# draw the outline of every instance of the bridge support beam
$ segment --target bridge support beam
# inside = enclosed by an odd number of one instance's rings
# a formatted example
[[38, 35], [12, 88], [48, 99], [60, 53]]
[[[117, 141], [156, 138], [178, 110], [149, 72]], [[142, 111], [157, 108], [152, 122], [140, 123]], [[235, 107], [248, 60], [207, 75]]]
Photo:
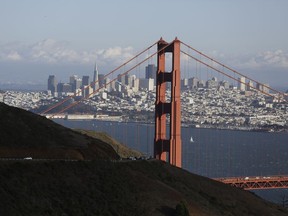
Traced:
[[[175, 166], [180, 167], [182, 166], [182, 154], [181, 131], [181, 99], [180, 95], [181, 91], [180, 62], [180, 41], [176, 38], [172, 43], [168, 43], [161, 38], [158, 42], [157, 68], [156, 85], [156, 92], [155, 115], [155, 128], [154, 151], [154, 157], [161, 160], [166, 161]], [[169, 73], [165, 71], [165, 63], [166, 65], [165, 53], [172, 53], [172, 69]], [[171, 96], [170, 100], [166, 100], [167, 83], [170, 83], [171, 92]], [[169, 128], [166, 127], [166, 119], [168, 113], [170, 115]], [[167, 136], [168, 128], [170, 132], [169, 137]]]

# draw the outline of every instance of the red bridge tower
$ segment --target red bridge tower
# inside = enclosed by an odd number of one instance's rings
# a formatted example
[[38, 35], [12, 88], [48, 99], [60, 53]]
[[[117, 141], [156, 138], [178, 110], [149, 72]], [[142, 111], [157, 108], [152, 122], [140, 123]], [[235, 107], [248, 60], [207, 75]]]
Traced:
[[[181, 91], [180, 84], [181, 86], [180, 67], [180, 41], [176, 38], [172, 43], [168, 43], [161, 38], [158, 42], [157, 68], [156, 85], [156, 93], [155, 116], [155, 131], [154, 150], [154, 154], [155, 158], [165, 161], [167, 161], [171, 164], [181, 168], [182, 155], [181, 132], [181, 101], [180, 95]], [[172, 53], [172, 70], [169, 72], [165, 72], [165, 53]], [[166, 99], [167, 82], [171, 82], [171, 94], [170, 103]], [[168, 130], [166, 127], [166, 115], [170, 113], [170, 123], [169, 128], [170, 132], [171, 133], [167, 134]]]

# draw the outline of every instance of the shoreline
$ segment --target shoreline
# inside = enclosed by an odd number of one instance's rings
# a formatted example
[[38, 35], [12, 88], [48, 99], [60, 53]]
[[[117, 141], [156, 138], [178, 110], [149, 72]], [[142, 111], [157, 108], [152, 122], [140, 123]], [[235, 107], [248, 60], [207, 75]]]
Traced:
[[[258, 127], [254, 127], [236, 126], [220, 126], [212, 125], [194, 124], [190, 124], [182, 123], [182, 127], [188, 128], [209, 129], [224, 130], [228, 130], [254, 132], [275, 133], [284, 132], [288, 132], [288, 128], [275, 128], [275, 126]], [[79, 114], [77, 118], [67, 118], [63, 117], [61, 118], [57, 117], [51, 119], [60, 119], [68, 121], [98, 121], [105, 122], [132, 123], [137, 123], [145, 125], [154, 125], [154, 122], [136, 121], [123, 120], [120, 116], [113, 116], [109, 117], [105, 116], [96, 118], [79, 118]]]

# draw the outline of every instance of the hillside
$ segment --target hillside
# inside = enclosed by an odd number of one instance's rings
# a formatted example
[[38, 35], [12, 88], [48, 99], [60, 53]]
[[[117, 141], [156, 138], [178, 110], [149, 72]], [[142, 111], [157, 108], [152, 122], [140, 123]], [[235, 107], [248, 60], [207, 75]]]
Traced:
[[51, 159], [75, 159], [79, 160], [88, 159], [118, 159], [119, 157], [113, 148], [108, 144], [98, 139], [93, 138], [78, 132], [62, 126], [46, 118], [18, 108], [8, 106], [0, 102], [0, 129], [1, 133], [0, 140], [0, 157], [19, 158], [27, 157]]
[[33, 160], [18, 162], [4, 161], [0, 162], [0, 215], [67, 215], [71, 216], [92, 215], [176, 215], [176, 206], [183, 202], [183, 208], [187, 208], [191, 215], [209, 215], [218, 216], [233, 215], [238, 216], [253, 215], [258, 216], [287, 215], [288, 212], [275, 205], [262, 200], [251, 193], [237, 189], [209, 179], [189, 173], [185, 171], [156, 160], [146, 161], [113, 162], [95, 161], [80, 161], [76, 162], [54, 161], [38, 162]]
[[[96, 215], [181, 215], [188, 211], [191, 215], [211, 215], [215, 216], [230, 215], [240, 216], [247, 215], [263, 216], [277, 215], [281, 216], [288, 215], [287, 211], [278, 206], [265, 201], [251, 193], [225, 185], [207, 178], [192, 174], [186, 171], [157, 160], [124, 160], [120, 161], [116, 151], [123, 156], [132, 153], [139, 154], [123, 146], [106, 134], [80, 130], [76, 131], [66, 128], [38, 115], [0, 103], [0, 128], [1, 132], [0, 141], [0, 183], [0, 215], [65, 215], [69, 216]], [[21, 160], [30, 155], [33, 160]], [[11, 157], [20, 159], [18, 160], [4, 160]], [[50, 160], [52, 159], [74, 159], [72, 160]], [[38, 158], [44, 158], [47, 160], [34, 160]]]
[[107, 143], [113, 147], [113, 148], [121, 158], [135, 157], [138, 158], [144, 155], [140, 152], [132, 149], [120, 143], [116, 140], [111, 137], [105, 133], [104, 132], [100, 132], [84, 130], [77, 129], [76, 131], [81, 132], [79, 133], [87, 135], [90, 137], [94, 138], [98, 140], [102, 140], [103, 142]]

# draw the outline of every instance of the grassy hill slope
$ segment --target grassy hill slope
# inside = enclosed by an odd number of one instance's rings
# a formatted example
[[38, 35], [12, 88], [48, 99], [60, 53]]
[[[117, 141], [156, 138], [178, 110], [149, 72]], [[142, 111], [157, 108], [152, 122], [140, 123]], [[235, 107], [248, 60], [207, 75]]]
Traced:
[[112, 146], [113, 148], [121, 158], [136, 157], [140, 157], [144, 155], [140, 152], [132, 149], [120, 143], [116, 140], [111, 137], [107, 134], [103, 132], [90, 131], [86, 130], [81, 130], [79, 129], [75, 131], [77, 131], [88, 136], [102, 141]]
[[98, 139], [93, 138], [62, 126], [46, 118], [18, 108], [8, 106], [0, 102], [0, 129], [1, 133], [0, 140], [0, 157], [10, 157], [17, 158], [30, 157], [37, 158], [60, 159], [76, 159], [80, 160], [87, 159], [117, 159], [119, 157], [113, 148], [108, 144]]

